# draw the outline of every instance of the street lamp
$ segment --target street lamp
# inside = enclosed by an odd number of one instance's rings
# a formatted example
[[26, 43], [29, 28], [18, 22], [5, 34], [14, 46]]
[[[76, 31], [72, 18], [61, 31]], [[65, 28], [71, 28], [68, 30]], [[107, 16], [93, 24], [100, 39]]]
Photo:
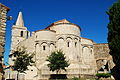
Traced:
[[12, 20], [13, 19], [12, 16], [8, 16], [7, 19], [8, 20]]

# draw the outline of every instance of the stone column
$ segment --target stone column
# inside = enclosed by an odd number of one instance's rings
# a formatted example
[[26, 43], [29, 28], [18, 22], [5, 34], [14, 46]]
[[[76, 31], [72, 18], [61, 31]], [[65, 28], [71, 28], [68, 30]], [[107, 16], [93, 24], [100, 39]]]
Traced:
[[[9, 8], [0, 3], [0, 79], [3, 74], [2, 73], [3, 70], [2, 65], [3, 62], [2, 59], [4, 55], [4, 49], [5, 43], [5, 39], [6, 25], [6, 15], [9, 10]], [[1, 78], [0, 80], [2, 80]]]

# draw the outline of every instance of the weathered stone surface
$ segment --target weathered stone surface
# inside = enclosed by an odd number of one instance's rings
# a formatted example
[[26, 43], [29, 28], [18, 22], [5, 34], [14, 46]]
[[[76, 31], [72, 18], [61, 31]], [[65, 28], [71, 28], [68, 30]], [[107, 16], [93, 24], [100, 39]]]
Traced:
[[[82, 75], [95, 75], [96, 73], [96, 64], [94, 56], [93, 46], [93, 42], [92, 40], [80, 37], [80, 30], [79, 26], [76, 25], [66, 20], [66, 19], [55, 22], [54, 25], [52, 25], [43, 30], [39, 30], [34, 32], [32, 36], [27, 38], [27, 29], [24, 25], [23, 19], [22, 16], [22, 12], [20, 12], [16, 23], [17, 24], [13, 25], [12, 30], [11, 51], [13, 51], [18, 47], [20, 48], [23, 46], [25, 47], [27, 52], [30, 53], [35, 53], [34, 59], [36, 63], [34, 64], [37, 66], [33, 66], [29, 68], [31, 69], [27, 71], [26, 70], [25, 79], [34, 79], [34, 76], [38, 75], [37, 80], [39, 79], [43, 80], [44, 79], [48, 79], [51, 73], [52, 74], [56, 74], [55, 72], [51, 72], [47, 66], [48, 62], [46, 61], [47, 57], [48, 56], [54, 51], [59, 50], [61, 49], [65, 55], [70, 64], [71, 65], [67, 68], [67, 72], [63, 71], [61, 71], [61, 74], [68, 74], [69, 78], [71, 78], [75, 76], [78, 77]], [[13, 56], [9, 58], [9, 62], [12, 66], [14, 64], [14, 60], [13, 62], [14, 56]], [[10, 55], [12, 55], [12, 52], [11, 53]], [[33, 70], [33, 72], [30, 71]], [[32, 73], [32, 77], [31, 75]], [[42, 72], [39, 72], [40, 71]]]
[[[0, 53], [2, 53], [4, 52], [4, 47], [0, 47]], [[2, 55], [3, 55], [4, 54], [2, 54]]]
[[[71, 65], [67, 68], [67, 72], [63, 71], [61, 71], [61, 74], [67, 74], [68, 78], [76, 77], [89, 76], [94, 76], [99, 69], [103, 66], [107, 64], [109, 65], [108, 68], [111, 69], [114, 65], [112, 61], [112, 57], [109, 55], [109, 51], [108, 44], [95, 44], [92, 39], [82, 38], [80, 35], [80, 30], [79, 26], [75, 25], [76, 24], [71, 23], [65, 19], [53, 23], [45, 29], [32, 32], [32, 36], [31, 36], [28, 34], [29, 32], [25, 26], [24, 25], [23, 19], [22, 16], [22, 12], [20, 12], [16, 23], [12, 28], [11, 52], [10, 53], [11, 57], [9, 59], [9, 63], [12, 65], [14, 65], [14, 61], [13, 61], [15, 58], [13, 54], [14, 50], [16, 50], [16, 48], [22, 48], [23, 46], [25, 47], [27, 52], [30, 53], [34, 53], [35, 66], [31, 66], [30, 65], [29, 70], [26, 71], [26, 74], [21, 74], [25, 76], [24, 78], [30, 80], [48, 79], [50, 76], [50, 74], [56, 74], [56, 72], [51, 72], [47, 66], [48, 62], [46, 61], [47, 57], [48, 56], [54, 51], [59, 50], [61, 49], [65, 55], [70, 64]], [[13, 73], [10, 75], [15, 75], [18, 73]], [[36, 78], [34, 77], [35, 75], [36, 77]], [[32, 73], [32, 77], [31, 75]]]
[[[10, 9], [8, 8], [2, 4], [0, 2], [0, 65], [4, 63], [3, 62], [2, 60], [4, 53], [3, 55], [4, 51], [5, 39], [6, 25], [6, 17], [7, 11]], [[2, 75], [3, 75], [0, 71], [0, 80], [2, 80]]]
[[95, 55], [95, 59], [106, 58], [109, 56], [110, 56], [109, 51], [109, 49], [108, 44], [94, 44], [94, 49]]
[[[4, 47], [5, 41], [5, 37], [6, 23], [6, 14], [9, 9], [10, 8], [8, 8], [2, 4], [0, 2], [0, 52], [4, 52]], [[3, 55], [3, 54], [2, 53], [2, 55]]]
[[4, 36], [3, 37], [5, 36], [5, 31], [1, 31], [0, 34], [0, 36]]
[[105, 44], [94, 44], [94, 53], [97, 65], [97, 70], [101, 69], [102, 65], [103, 67], [108, 61], [109, 69], [113, 68], [114, 64], [112, 58], [113, 57], [109, 54], [109, 50], [110, 51], [107, 43]]

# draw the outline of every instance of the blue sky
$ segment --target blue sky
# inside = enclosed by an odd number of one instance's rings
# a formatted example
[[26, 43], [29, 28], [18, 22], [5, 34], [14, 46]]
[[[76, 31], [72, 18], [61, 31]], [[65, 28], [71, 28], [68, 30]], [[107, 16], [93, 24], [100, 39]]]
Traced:
[[66, 19], [73, 23], [78, 25], [80, 26], [82, 30], [81, 32], [81, 36], [86, 38], [94, 40], [97, 43], [107, 43], [107, 25], [109, 21], [108, 18], [108, 14], [107, 16], [106, 11], [108, 11], [109, 7], [117, 0], [0, 0], [0, 2], [9, 7], [10, 9], [9, 13], [8, 11], [8, 16], [13, 16], [13, 20], [9, 21], [7, 21], [6, 38], [5, 55], [5, 61], [3, 62], [7, 62], [10, 49], [11, 35], [11, 29], [12, 25], [16, 20], [19, 11], [22, 10], [23, 14], [24, 21], [25, 25], [28, 29], [28, 30], [32, 32], [33, 31], [43, 29], [49, 25], [50, 24], [54, 22], [62, 19]]

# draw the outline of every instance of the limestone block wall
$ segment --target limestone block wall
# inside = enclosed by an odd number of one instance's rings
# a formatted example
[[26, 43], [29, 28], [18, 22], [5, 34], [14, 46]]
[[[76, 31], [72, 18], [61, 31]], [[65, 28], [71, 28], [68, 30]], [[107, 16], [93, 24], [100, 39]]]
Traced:
[[0, 3], [0, 56], [3, 56], [4, 51], [5, 39], [6, 25], [6, 16], [9, 9], [9, 8]]
[[25, 47], [25, 48], [27, 52], [28, 53], [34, 53], [35, 51], [35, 38], [33, 37], [31, 37], [21, 42], [16, 46], [19, 47]]
[[69, 24], [58, 24], [60, 25], [55, 25], [51, 27], [50, 26], [50, 30], [52, 30], [56, 31], [56, 34], [72, 34], [78, 36], [80, 36], [80, 28], [77, 27], [77, 26]]
[[80, 39], [79, 36], [74, 35], [70, 34], [57, 34], [56, 39], [57, 39], [56, 46], [57, 50], [62, 50], [63, 52], [64, 53], [65, 53], [67, 59], [71, 62], [78, 62], [79, 60], [77, 59], [80, 59], [80, 52], [79, 54], [80, 48], [79, 50], [80, 41], [79, 43]]
[[56, 35], [55, 31], [47, 30], [39, 30], [41, 31], [36, 31], [35, 34], [36, 41], [39, 40], [37, 41], [42, 40], [55, 41], [56, 41]]
[[93, 46], [93, 41], [85, 38], [81, 38], [82, 51], [83, 61], [85, 64], [89, 64], [94, 63], [94, 59], [95, 61], [94, 57]]
[[[4, 51], [5, 49], [4, 48], [5, 44], [5, 40], [6, 26], [6, 21], [7, 13], [9, 10], [9, 8], [0, 3], [0, 68], [2, 67], [2, 63], [3, 63], [2, 59], [4, 55]], [[1, 74], [2, 70], [2, 68], [0, 71], [0, 80], [2, 80], [2, 72]]]
[[81, 44], [92, 45], [93, 45], [93, 41], [90, 39], [85, 38], [81, 37]]
[[[26, 27], [21, 27], [14, 25], [12, 27], [12, 33], [11, 46], [11, 50], [14, 50], [17, 44], [22, 41], [26, 39], [27, 37], [27, 33], [29, 38], [29, 34]], [[10, 52], [10, 54], [11, 54], [11, 53]]]
[[[20, 42], [15, 46], [13, 47], [15, 47], [14, 50], [17, 50], [17, 48], [26, 48], [24, 49], [28, 52], [25, 52], [29, 54], [34, 54], [35, 52], [35, 42], [34, 37], [29, 37], [29, 38]], [[11, 56], [9, 59], [9, 64], [13, 65], [14, 63], [15, 58], [14, 55], [10, 54]], [[20, 40], [22, 38], [18, 39], [20, 38], [17, 39]], [[35, 61], [35, 56], [34, 59]], [[16, 36], [15, 38], [17, 38]], [[14, 41], [15, 43], [15, 40]], [[17, 43], [17, 42], [16, 41], [16, 43]], [[11, 52], [12, 54], [12, 51]]]
[[98, 70], [104, 65], [108, 62], [109, 66], [109, 70], [110, 69], [114, 67], [114, 63], [113, 62], [112, 57], [109, 53], [109, 51], [110, 51], [107, 43], [103, 44], [94, 44], [94, 49], [95, 57], [97, 65], [97, 70]]
[[50, 55], [51, 52], [55, 50], [56, 44], [55, 45], [56, 41], [56, 35], [55, 31], [49, 30], [39, 30], [41, 31], [37, 31], [34, 33], [35, 39], [35, 48], [36, 60], [38, 61], [36, 61], [38, 65], [36, 65], [40, 68], [43, 68], [38, 64], [44, 65], [44, 64], [46, 60], [48, 55]]
[[21, 27], [14, 25], [12, 27], [12, 36], [19, 37], [21, 37], [21, 31], [23, 31], [23, 36], [22, 37], [26, 38], [27, 34], [27, 28], [25, 27]]
[[[84, 65], [82, 70], [85, 75], [85, 72], [93, 74], [97, 73], [96, 72], [96, 64], [94, 54], [93, 45], [93, 41], [89, 39], [83, 38], [81, 36], [81, 57], [82, 55], [81, 59], [82, 57], [82, 62]], [[85, 67], [85, 65], [86, 65], [86, 66]]]

